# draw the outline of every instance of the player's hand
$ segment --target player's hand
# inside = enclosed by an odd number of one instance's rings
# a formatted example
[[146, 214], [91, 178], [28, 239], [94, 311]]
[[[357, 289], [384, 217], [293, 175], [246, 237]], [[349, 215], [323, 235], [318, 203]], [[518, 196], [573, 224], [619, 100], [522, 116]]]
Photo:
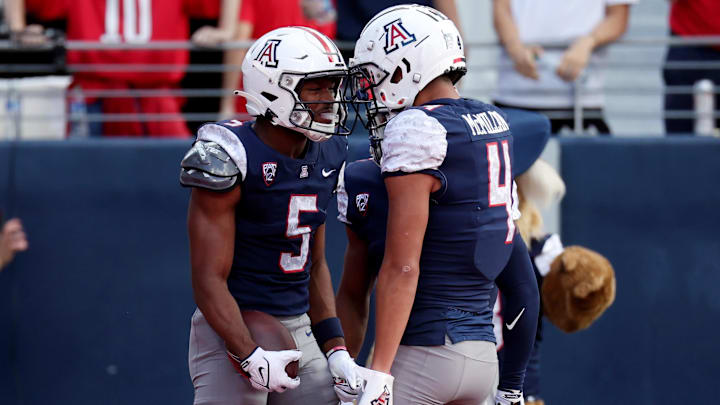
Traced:
[[365, 385], [363, 392], [358, 401], [358, 405], [393, 405], [393, 387], [394, 377], [388, 374], [360, 367], [360, 373], [365, 381]]
[[193, 43], [203, 46], [215, 46], [233, 39], [233, 31], [225, 30], [211, 26], [203, 26], [194, 32], [191, 39]]
[[536, 80], [540, 79], [537, 69], [537, 65], [536, 61], [543, 55], [543, 48], [537, 45], [532, 45], [518, 44], [514, 46], [508, 47], [508, 54], [514, 63], [514, 67], [517, 72], [524, 76]]
[[0, 230], [0, 269], [14, 258], [14, 255], [18, 252], [27, 250], [28, 244], [25, 233], [20, 220], [16, 218], [7, 221]]
[[360, 368], [350, 356], [346, 348], [333, 349], [326, 353], [330, 370], [333, 380], [333, 386], [337, 396], [343, 402], [351, 402], [357, 399], [362, 385], [362, 378], [358, 372]]
[[497, 393], [495, 397], [495, 401], [496, 405], [525, 405], [524, 399], [522, 391], [518, 390], [504, 390], [498, 389]]
[[298, 350], [272, 351], [266, 351], [258, 346], [246, 359], [240, 359], [229, 351], [228, 354], [236, 369], [248, 378], [253, 388], [266, 392], [283, 392], [287, 389], [293, 389], [298, 387], [300, 383], [300, 378], [290, 378], [285, 371], [286, 366], [291, 362], [300, 360], [302, 353]]
[[564, 80], [570, 82], [575, 80], [586, 67], [590, 59], [595, 42], [593, 38], [589, 36], [585, 36], [577, 39], [565, 52], [561, 61], [556, 70], [556, 74]]

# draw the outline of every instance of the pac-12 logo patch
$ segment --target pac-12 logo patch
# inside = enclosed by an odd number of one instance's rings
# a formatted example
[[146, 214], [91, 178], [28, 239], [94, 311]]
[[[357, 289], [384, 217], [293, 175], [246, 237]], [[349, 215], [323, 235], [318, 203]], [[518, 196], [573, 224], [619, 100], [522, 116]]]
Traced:
[[397, 19], [384, 26], [386, 41], [384, 48], [384, 51], [388, 54], [398, 49], [402, 46], [405, 46], [416, 41], [415, 35], [409, 32], [403, 25], [401, 19]]
[[269, 39], [255, 58], [255, 60], [261, 62], [264, 66], [269, 67], [276, 68], [278, 65], [277, 52], [277, 48], [282, 40], [273, 39]]
[[361, 193], [356, 196], [355, 200], [356, 204], [358, 210], [362, 216], [365, 216], [367, 213], [369, 198], [369, 193]]
[[276, 174], [277, 168], [277, 162], [266, 162], [262, 164], [263, 180], [266, 186], [270, 186], [274, 182]]
[[389, 404], [390, 400], [390, 394], [389, 390], [386, 385], [383, 390], [383, 391], [378, 398], [371, 401], [371, 405], [385, 405]]

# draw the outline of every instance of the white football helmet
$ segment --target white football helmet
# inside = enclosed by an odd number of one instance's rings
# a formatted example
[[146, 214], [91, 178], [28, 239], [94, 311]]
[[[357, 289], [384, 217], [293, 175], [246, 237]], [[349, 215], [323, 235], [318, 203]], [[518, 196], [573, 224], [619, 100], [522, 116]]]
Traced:
[[[317, 142], [327, 140], [333, 135], [347, 135], [351, 132], [345, 125], [347, 111], [344, 96], [344, 86], [347, 76], [347, 67], [339, 50], [332, 40], [316, 30], [306, 27], [283, 27], [269, 32], [254, 42], [245, 56], [242, 66], [244, 90], [234, 92], [246, 98], [248, 113], [253, 116], [262, 116], [268, 119], [275, 125], [279, 125], [304, 134], [311, 140]], [[313, 112], [299, 98], [300, 87], [304, 81], [318, 78], [329, 78], [338, 81], [334, 100], [320, 103], [332, 104], [332, 122], [324, 123], [316, 121]]]
[[466, 69], [463, 41], [453, 22], [440, 12], [430, 7], [413, 4], [408, 4], [388, 8], [377, 14], [364, 28], [355, 46], [354, 56], [350, 61], [350, 68], [354, 78], [354, 94], [362, 96], [372, 90], [372, 98], [381, 103], [391, 110], [403, 109], [412, 106], [417, 95], [430, 81], [446, 73], [455, 84], [465, 73]]

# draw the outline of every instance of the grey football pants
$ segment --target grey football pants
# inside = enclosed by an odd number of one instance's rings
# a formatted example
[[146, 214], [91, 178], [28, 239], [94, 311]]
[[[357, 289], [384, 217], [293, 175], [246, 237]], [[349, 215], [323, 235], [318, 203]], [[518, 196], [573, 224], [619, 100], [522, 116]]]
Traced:
[[400, 346], [392, 366], [391, 372], [394, 377], [394, 405], [481, 405], [492, 392], [497, 379], [498, 365], [495, 343], [485, 341], [464, 341], [453, 345], [446, 336], [446, 344], [442, 346]]
[[192, 317], [188, 357], [189, 369], [195, 392], [194, 405], [292, 405], [301, 404], [324, 405], [337, 405], [338, 399], [333, 390], [332, 380], [326, 360], [311, 332], [309, 317], [305, 314], [293, 317], [276, 317], [290, 332], [297, 346], [303, 352], [299, 365], [299, 375], [301, 382], [298, 388], [288, 390], [283, 393], [266, 393], [253, 389], [248, 380], [237, 372], [226, 355], [224, 341], [215, 332], [198, 308]]

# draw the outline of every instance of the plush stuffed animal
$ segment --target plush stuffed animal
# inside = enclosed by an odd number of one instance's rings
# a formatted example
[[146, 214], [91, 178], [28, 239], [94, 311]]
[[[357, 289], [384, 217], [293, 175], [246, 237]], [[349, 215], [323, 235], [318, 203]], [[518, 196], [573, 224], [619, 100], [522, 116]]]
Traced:
[[613, 268], [608, 260], [598, 253], [580, 246], [568, 246], [552, 263], [550, 272], [544, 278], [542, 289], [542, 300], [545, 314], [552, 323], [567, 334], [587, 328], [614, 302], [616, 285]]

